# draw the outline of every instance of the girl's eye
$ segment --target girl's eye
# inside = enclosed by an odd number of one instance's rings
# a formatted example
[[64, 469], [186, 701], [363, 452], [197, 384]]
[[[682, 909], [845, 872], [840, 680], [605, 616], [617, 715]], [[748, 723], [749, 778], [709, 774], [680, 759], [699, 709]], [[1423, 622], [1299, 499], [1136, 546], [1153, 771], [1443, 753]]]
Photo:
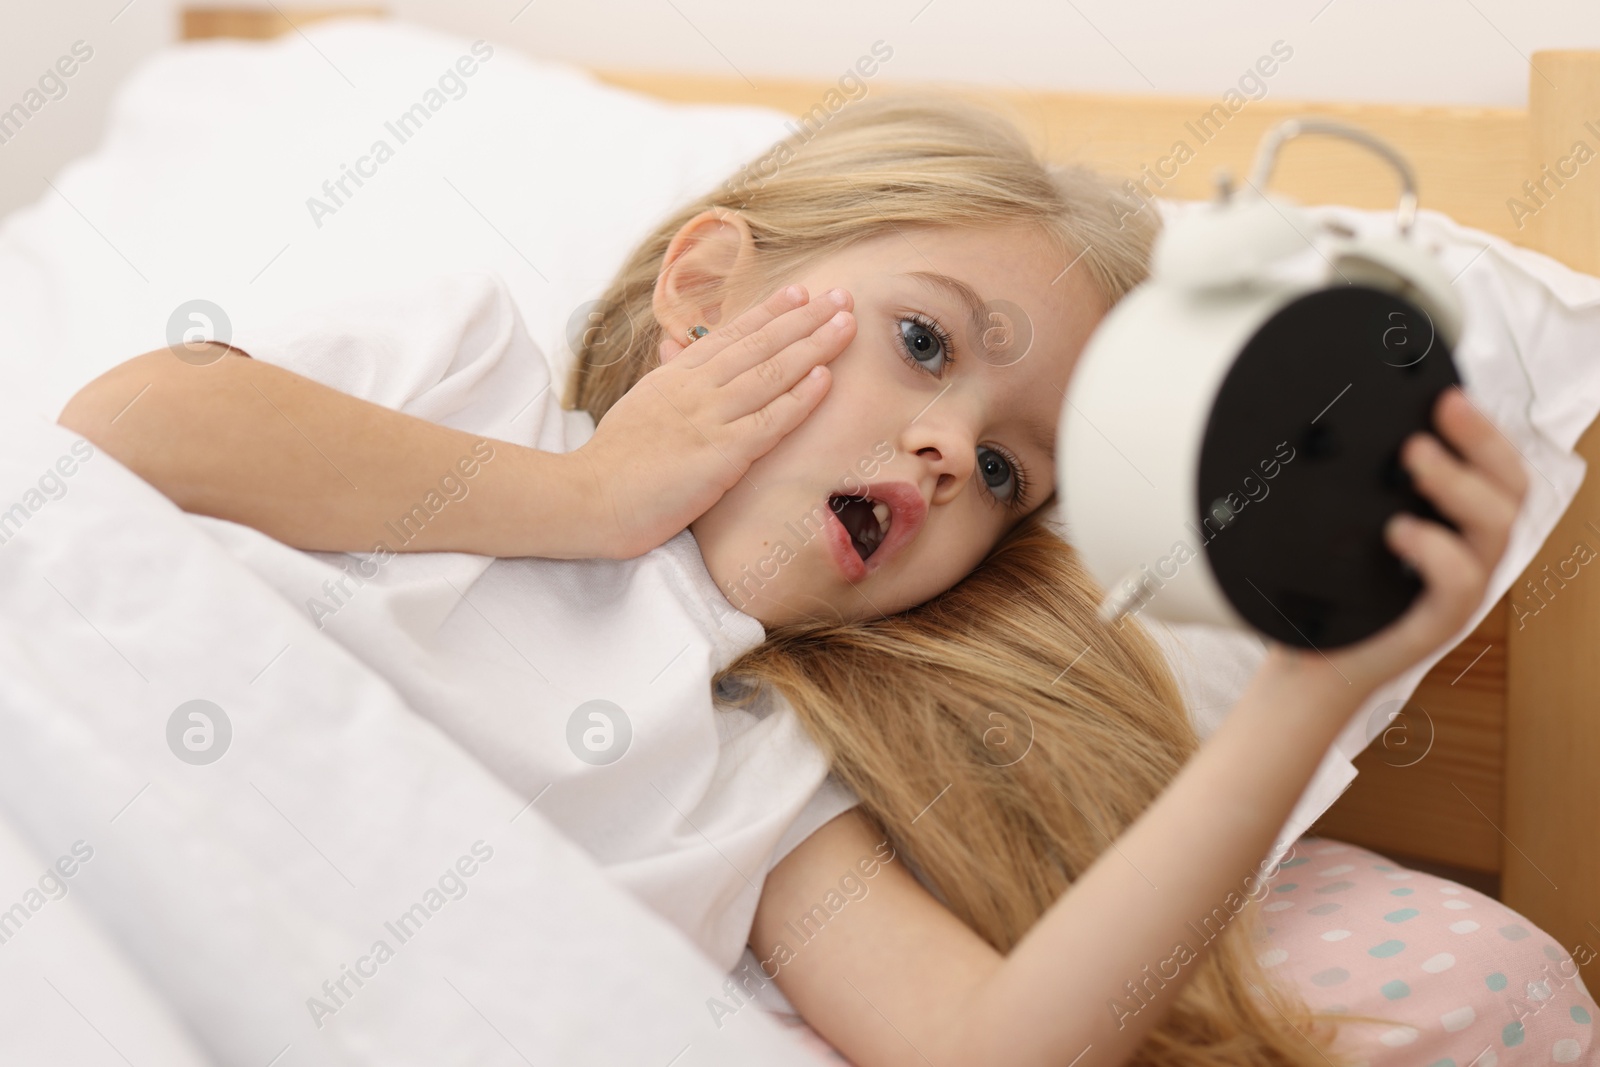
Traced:
[[977, 449], [978, 470], [990, 492], [1003, 502], [1015, 507], [1021, 507], [1023, 502], [1023, 488], [1021, 472], [1008, 457], [987, 446], [980, 445]]
[[900, 319], [898, 324], [900, 340], [909, 361], [926, 370], [935, 377], [941, 377], [946, 363], [953, 362], [949, 354], [949, 344], [941, 328], [930, 320], [925, 320], [920, 316], [911, 316]]

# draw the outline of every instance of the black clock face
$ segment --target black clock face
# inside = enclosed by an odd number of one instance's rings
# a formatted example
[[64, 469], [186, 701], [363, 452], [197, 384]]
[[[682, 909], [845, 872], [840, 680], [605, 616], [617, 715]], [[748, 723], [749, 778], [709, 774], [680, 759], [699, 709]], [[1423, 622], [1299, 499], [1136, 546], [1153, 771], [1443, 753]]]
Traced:
[[1440, 391], [1460, 381], [1449, 348], [1424, 310], [1393, 294], [1359, 285], [1317, 291], [1290, 302], [1271, 317], [1247, 343], [1222, 384], [1203, 436], [1193, 529], [1229, 602], [1254, 628], [1287, 645], [1327, 649], [1360, 641], [1398, 618], [1422, 590], [1422, 581], [1382, 542], [1382, 526], [1391, 514], [1403, 509], [1453, 527], [1414, 489], [1398, 460], [1399, 445], [1413, 432], [1431, 429], [1431, 411]]

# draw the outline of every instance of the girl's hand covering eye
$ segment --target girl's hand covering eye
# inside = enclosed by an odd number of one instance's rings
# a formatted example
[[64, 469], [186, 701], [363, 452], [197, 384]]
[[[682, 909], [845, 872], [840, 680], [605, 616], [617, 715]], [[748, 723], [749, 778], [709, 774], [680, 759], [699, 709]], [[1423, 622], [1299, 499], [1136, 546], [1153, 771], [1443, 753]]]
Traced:
[[1434, 407], [1434, 426], [1455, 451], [1451, 452], [1433, 434], [1417, 433], [1401, 445], [1400, 460], [1419, 491], [1461, 529], [1459, 534], [1438, 523], [1407, 514], [1393, 516], [1385, 530], [1386, 544], [1420, 574], [1426, 589], [1403, 616], [1369, 639], [1324, 655], [1304, 654], [1298, 670], [1336, 670], [1330, 680], [1371, 689], [1407, 669], [1457, 634], [1483, 600], [1490, 576], [1508, 544], [1511, 527], [1527, 492], [1528, 478], [1518, 452], [1457, 386], [1443, 392]]
[[586, 461], [594, 502], [596, 557], [630, 559], [664, 543], [708, 510], [743, 477], [750, 465], [802, 422], [826, 394], [831, 378], [825, 366], [853, 340], [856, 328], [850, 295], [837, 289], [813, 301], [798, 285], [780, 290], [755, 307], [686, 346], [668, 338], [661, 343], [661, 365], [647, 373], [601, 419], [593, 436], [573, 454]]

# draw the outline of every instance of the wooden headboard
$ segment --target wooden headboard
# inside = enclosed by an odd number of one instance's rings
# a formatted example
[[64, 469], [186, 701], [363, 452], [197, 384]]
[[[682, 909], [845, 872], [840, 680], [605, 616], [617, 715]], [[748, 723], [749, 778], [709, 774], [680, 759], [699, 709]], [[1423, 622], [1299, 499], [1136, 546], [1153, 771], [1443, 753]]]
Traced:
[[[1600, 706], [1600, 593], [1600, 582], [1568, 582], [1530, 625], [1519, 627], [1503, 598], [1480, 627], [1428, 674], [1399, 719], [1407, 745], [1374, 743], [1356, 762], [1361, 774], [1313, 831], [1360, 844], [1414, 865], [1438, 869], [1487, 890], [1546, 929], [1582, 961], [1592, 989], [1600, 976], [1600, 855], [1589, 846], [1600, 841]], [[1009, 110], [1052, 159], [1084, 163], [1138, 180], [1168, 198], [1205, 198], [1220, 167], [1245, 176], [1263, 132], [1286, 117], [1311, 113], [1362, 126], [1400, 150], [1415, 167], [1422, 206], [1557, 258], [1575, 269], [1600, 275], [1600, 177], [1581, 169], [1558, 188], [1547, 174], [1564, 172], [1578, 140], [1599, 148], [1600, 126], [1600, 52], [1553, 51], [1534, 54], [1527, 109], [1250, 100], [1233, 112], [1214, 99], [1054, 93], [964, 92]], [[1380, 209], [1396, 203], [1393, 172], [1370, 154], [1333, 139], [1307, 138], [1288, 147], [1273, 175], [1272, 188], [1307, 204], [1336, 203]], [[601, 71], [611, 84], [675, 101], [765, 105], [799, 115], [816, 106], [834, 86], [824, 82], [767, 80], [755, 87], [740, 77]], [[185, 36], [272, 36], [308, 19], [373, 9], [219, 9], [185, 11]], [[1600, 519], [1600, 489], [1591, 478], [1512, 594], [1527, 598], [1525, 582], [1567, 555], [1586, 519]], [[1592, 426], [1578, 446], [1589, 463], [1600, 459], [1600, 433]], [[1194, 152], [1180, 167], [1165, 162], [1180, 139]], [[874, 82], [871, 93], [893, 91]]]

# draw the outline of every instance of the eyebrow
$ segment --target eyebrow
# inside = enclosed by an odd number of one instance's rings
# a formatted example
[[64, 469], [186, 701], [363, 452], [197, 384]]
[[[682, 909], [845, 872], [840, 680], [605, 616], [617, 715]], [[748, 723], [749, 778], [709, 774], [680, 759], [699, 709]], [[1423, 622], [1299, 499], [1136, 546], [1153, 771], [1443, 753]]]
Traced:
[[1047, 457], [1053, 465], [1056, 461], [1054, 442], [1059, 419], [1054, 419], [1044, 422], [1025, 416], [1019, 418], [1019, 423], [1031, 440]]
[[947, 295], [952, 296], [965, 305], [968, 310], [972, 327], [976, 336], [981, 336], [989, 324], [986, 318], [985, 302], [973, 288], [960, 280], [941, 273], [929, 271], [913, 271], [904, 276], [941, 290]]
[[[986, 317], [986, 303], [969, 284], [948, 275], [930, 271], [913, 271], [904, 276], [941, 290], [957, 299], [967, 307], [976, 336], [981, 336], [989, 325]], [[1039, 450], [1044, 453], [1053, 465], [1055, 461], [1054, 441], [1058, 420], [1042, 421], [1024, 416], [1019, 418], [1019, 424]]]

